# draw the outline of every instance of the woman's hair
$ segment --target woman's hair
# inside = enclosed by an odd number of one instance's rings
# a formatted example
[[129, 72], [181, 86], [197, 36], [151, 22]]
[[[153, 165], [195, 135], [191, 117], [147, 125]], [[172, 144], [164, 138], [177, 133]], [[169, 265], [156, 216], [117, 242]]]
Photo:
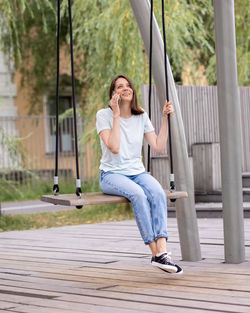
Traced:
[[144, 113], [144, 111], [138, 104], [136, 91], [134, 86], [132, 82], [129, 78], [124, 75], [118, 75], [112, 80], [109, 91], [109, 96], [111, 100], [112, 96], [112, 95], [115, 88], [115, 84], [116, 82], [119, 78], [123, 78], [127, 80], [130, 86], [130, 87], [133, 91], [133, 97], [131, 103], [131, 113], [135, 115], [138, 115]]

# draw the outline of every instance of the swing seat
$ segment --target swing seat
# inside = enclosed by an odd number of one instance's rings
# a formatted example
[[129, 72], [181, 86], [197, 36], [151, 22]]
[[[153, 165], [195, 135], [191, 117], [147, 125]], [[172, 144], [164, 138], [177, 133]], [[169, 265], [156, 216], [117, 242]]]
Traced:
[[[50, 195], [44, 195], [41, 197], [41, 201], [51, 203], [57, 205], [70, 206], [74, 206], [78, 208], [85, 206], [103, 204], [109, 204], [128, 203], [129, 201], [128, 199], [122, 196], [111, 195], [100, 192], [94, 192], [90, 193], [86, 193], [82, 194], [81, 198], [79, 198], [74, 194]], [[179, 191], [171, 192], [165, 189], [166, 196], [168, 199], [173, 200], [181, 198], [188, 198], [188, 193], [184, 191]]]

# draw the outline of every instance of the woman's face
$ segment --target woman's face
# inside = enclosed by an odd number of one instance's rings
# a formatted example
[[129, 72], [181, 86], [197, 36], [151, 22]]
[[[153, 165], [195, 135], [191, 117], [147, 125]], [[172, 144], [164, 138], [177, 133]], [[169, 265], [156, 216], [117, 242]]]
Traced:
[[120, 95], [122, 101], [129, 101], [131, 102], [133, 98], [133, 89], [131, 87], [129, 82], [125, 79], [121, 77], [122, 78], [118, 78], [115, 83], [115, 87], [114, 91], [118, 94]]

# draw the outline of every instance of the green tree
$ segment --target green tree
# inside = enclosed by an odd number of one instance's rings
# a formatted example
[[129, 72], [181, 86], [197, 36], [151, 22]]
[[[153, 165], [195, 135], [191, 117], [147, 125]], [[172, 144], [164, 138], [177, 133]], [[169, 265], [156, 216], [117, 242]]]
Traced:
[[[85, 126], [94, 121], [96, 110], [108, 102], [108, 88], [111, 78], [118, 73], [123, 73], [132, 78], [139, 92], [140, 84], [148, 82], [148, 76], [147, 61], [138, 29], [128, 0], [72, 0], [74, 46], [76, 70], [76, 76], [83, 91], [81, 102], [81, 106], [84, 117]], [[2, 48], [16, 67], [23, 72], [23, 83], [32, 87], [33, 93], [31, 97], [33, 108], [39, 108], [39, 98], [46, 91], [51, 80], [55, 82], [56, 64], [56, 0], [0, 0], [0, 23]], [[176, 83], [181, 83], [181, 73], [186, 64], [192, 64], [195, 70], [201, 64], [205, 65], [208, 84], [216, 84], [214, 46], [213, 7], [211, 0], [167, 0], [165, 4], [166, 12], [166, 25], [167, 49]], [[248, 26], [249, 6], [247, 0], [235, 0], [236, 16], [237, 48], [239, 71], [239, 85], [249, 85], [248, 69], [249, 56], [248, 45]], [[61, 46], [68, 47], [69, 39], [68, 15], [67, 8], [68, 0], [61, 0]], [[160, 1], [155, 1], [155, 12], [159, 25], [161, 25]], [[95, 133], [94, 127], [90, 132], [85, 132], [85, 138], [93, 137]]]
[[[249, 77], [249, 63], [250, 59], [249, 46], [249, 24], [250, 8], [248, 0], [234, 0], [235, 12], [235, 19], [236, 37], [237, 59], [238, 80], [239, 86], [249, 86], [250, 82]], [[206, 76], [209, 84], [214, 85], [216, 84], [216, 58], [215, 53], [208, 50], [202, 50], [200, 62], [205, 65], [206, 71]], [[204, 27], [206, 31], [206, 37], [209, 42], [211, 46], [215, 47], [214, 38], [214, 19], [213, 14], [207, 14], [206, 9], [203, 19], [204, 23]]]
[[249, 86], [250, 82], [249, 77], [250, 70], [249, 65], [250, 58], [249, 45], [250, 44], [249, 39], [250, 39], [249, 32], [250, 25], [249, 21], [250, 13], [250, 6], [248, 0], [235, 0], [235, 13], [236, 35], [237, 56], [238, 64], [238, 75], [239, 85]]
[[[107, 87], [111, 78], [117, 73], [125, 73], [134, 79], [137, 88], [147, 81], [147, 69], [143, 55], [143, 45], [128, 1], [94, 0], [90, 1], [74, 0], [72, 4], [75, 54], [77, 61], [77, 74], [86, 91], [84, 100], [95, 107], [97, 103], [102, 103], [107, 100]], [[22, 70], [24, 81], [32, 86], [35, 95], [43, 94], [47, 86], [49, 79], [55, 77], [56, 13], [56, 1], [42, 0], [33, 1], [29, 0], [0, 0], [0, 7], [1, 29], [3, 49], [14, 62], [16, 67]], [[180, 75], [184, 64], [191, 60], [195, 63], [199, 62], [191, 52], [199, 49], [213, 52], [212, 46], [206, 38], [206, 32], [203, 27], [203, 16], [211, 14], [212, 10], [210, 0], [191, 1], [183, 0], [178, 1], [168, 0], [166, 4], [166, 14], [167, 48], [176, 80], [180, 83]], [[62, 16], [61, 45], [68, 43], [68, 31], [67, 0], [61, 0]], [[155, 12], [160, 24], [160, 0], [155, 5]], [[33, 100], [38, 98], [33, 95]]]

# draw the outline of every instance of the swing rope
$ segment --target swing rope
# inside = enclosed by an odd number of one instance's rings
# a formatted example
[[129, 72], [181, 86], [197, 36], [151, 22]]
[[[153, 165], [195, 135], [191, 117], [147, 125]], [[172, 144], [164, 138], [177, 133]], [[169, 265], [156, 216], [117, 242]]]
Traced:
[[78, 150], [77, 129], [76, 114], [75, 94], [75, 89], [74, 70], [74, 65], [73, 46], [73, 38], [72, 23], [71, 4], [71, 0], [68, 0], [69, 19], [70, 27], [70, 42], [71, 62], [71, 73], [72, 87], [73, 105], [74, 125], [75, 146], [75, 150], [76, 172], [77, 176], [76, 183], [76, 195], [80, 197], [82, 192], [81, 189], [81, 182], [79, 173], [79, 169]]
[[[150, 38], [149, 59], [149, 92], [148, 99], [149, 115], [150, 120], [151, 118], [151, 101], [152, 79], [152, 44], [153, 38], [152, 34], [153, 22], [153, 0], [151, 0], [150, 22]], [[166, 100], [169, 101], [168, 75], [167, 74], [167, 56], [166, 45], [165, 24], [165, 18], [164, 14], [165, 10], [164, 5], [164, 0], [162, 0], [162, 24], [163, 32], [164, 54], [164, 64], [165, 80]], [[172, 143], [171, 126], [170, 115], [168, 115], [168, 122], [169, 144], [169, 150], [170, 172], [170, 192], [174, 192], [175, 190], [175, 185], [173, 169], [172, 145]], [[150, 146], [148, 146], [148, 152], [147, 169], [150, 173]]]
[[59, 193], [59, 189], [58, 170], [58, 143], [59, 127], [58, 122], [59, 108], [59, 79], [60, 59], [60, 52], [59, 48], [60, 38], [60, 1], [58, 0], [57, 5], [57, 73], [56, 92], [56, 138], [55, 157], [55, 171], [54, 182], [53, 191], [54, 195], [58, 195]]
[[[169, 100], [169, 91], [168, 84], [167, 65], [167, 57], [166, 44], [165, 25], [165, 18], [164, 14], [165, 10], [164, 5], [164, 0], [162, 0], [162, 22], [163, 32], [164, 52], [164, 64], [165, 74], [165, 78], [166, 98], [168, 102]], [[170, 192], [173, 191], [171, 192], [175, 191], [175, 185], [173, 169], [173, 165], [172, 148], [172, 143], [171, 126], [170, 115], [168, 115], [168, 122], [169, 142], [169, 150], [170, 170]]]
[[[60, 56], [59, 52], [60, 32], [60, 0], [58, 0], [58, 12], [57, 16], [58, 20], [57, 29], [57, 73], [56, 96], [56, 140], [55, 171], [53, 191], [54, 191], [54, 195], [43, 195], [40, 200], [50, 203], [70, 206], [74, 206], [79, 209], [87, 205], [89, 205], [119, 203], [126, 203], [129, 201], [124, 197], [104, 194], [100, 192], [85, 193], [83, 198], [82, 196], [81, 187], [81, 183], [79, 177], [78, 154], [77, 128], [76, 117], [75, 94], [74, 69], [72, 25], [71, 8], [71, 1], [68, 0], [69, 8], [70, 36], [71, 67], [72, 88], [74, 120], [76, 163], [76, 169], [77, 175], [76, 184], [76, 196], [72, 194], [59, 195], [58, 174], [58, 145], [59, 127], [58, 123], [59, 107], [59, 80]], [[152, 41], [153, 7], [153, 0], [151, 0], [151, 9], [150, 36], [150, 67], [149, 74], [150, 72], [149, 95], [149, 115], [151, 118], [151, 102], [152, 80]], [[166, 191], [167, 198], [173, 202], [179, 198], [187, 198], [188, 196], [187, 192], [183, 191], [175, 191], [174, 184], [171, 184], [170, 191]], [[169, 99], [168, 90], [166, 54], [165, 35], [165, 26], [163, 23], [164, 35], [164, 44], [165, 66], [166, 90], [166, 95], [168, 101]], [[172, 150], [171, 142], [170, 121], [168, 118], [170, 146], [170, 153], [171, 175], [173, 175]], [[150, 161], [150, 151], [149, 153], [148, 161]], [[150, 168], [150, 163], [149, 164], [148, 170]], [[164, 13], [164, 6], [163, 11]]]
[[[151, 0], [150, 20], [150, 39], [149, 58], [149, 84], [148, 103], [148, 110], [150, 121], [151, 119], [151, 100], [152, 82], [152, 37], [153, 23], [152, 25], [153, 19], [153, 0]], [[147, 169], [149, 173], [151, 169], [151, 160], [150, 155], [151, 155], [150, 151], [150, 147], [148, 144], [148, 150], [147, 165]]]
[[[71, 8], [71, 0], [68, 0], [68, 9], [70, 29], [70, 44], [71, 66], [71, 75], [72, 89], [73, 111], [74, 129], [75, 151], [76, 173], [77, 178], [76, 181], [76, 195], [80, 198], [82, 193], [81, 188], [81, 182], [79, 172], [78, 150], [77, 129], [76, 115], [75, 92], [74, 67], [73, 43], [72, 19]], [[59, 44], [60, 34], [60, 0], [58, 0], [57, 5], [58, 12], [57, 16], [58, 20], [57, 35], [57, 75], [56, 98], [56, 157], [55, 155], [56, 162], [55, 171], [54, 184], [53, 190], [55, 195], [59, 193], [58, 176], [58, 145], [59, 129], [58, 125], [59, 105], [59, 78], [60, 70], [59, 72], [60, 62]]]

